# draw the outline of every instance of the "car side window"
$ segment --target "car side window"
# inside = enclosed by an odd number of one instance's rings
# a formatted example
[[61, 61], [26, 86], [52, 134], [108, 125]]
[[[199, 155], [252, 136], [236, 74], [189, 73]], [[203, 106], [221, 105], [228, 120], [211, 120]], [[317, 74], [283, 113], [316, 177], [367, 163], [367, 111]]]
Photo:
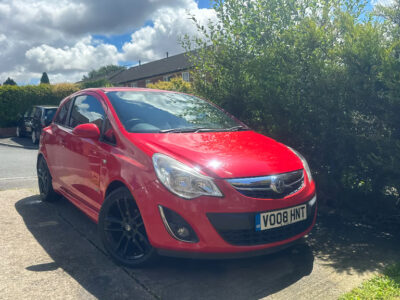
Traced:
[[65, 126], [66, 124], [67, 117], [70, 106], [72, 102], [72, 100], [68, 100], [67, 102], [62, 105], [58, 114], [57, 115], [55, 120], [53, 121], [56, 123]]
[[102, 128], [105, 117], [105, 112], [99, 100], [92, 96], [88, 95], [84, 95], [76, 97], [74, 104], [71, 111], [71, 115], [69, 125], [73, 128], [81, 124], [89, 123], [93, 123], [97, 125], [100, 130]]

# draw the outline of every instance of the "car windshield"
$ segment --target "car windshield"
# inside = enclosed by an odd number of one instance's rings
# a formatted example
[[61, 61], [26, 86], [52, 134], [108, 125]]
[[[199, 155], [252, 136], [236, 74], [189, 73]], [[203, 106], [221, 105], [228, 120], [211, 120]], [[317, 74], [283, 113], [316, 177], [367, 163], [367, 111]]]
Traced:
[[187, 132], [222, 131], [245, 130], [247, 128], [226, 113], [206, 101], [194, 96], [184, 94], [169, 92], [124, 91], [114, 91], [107, 94], [120, 120], [127, 131], [138, 133], [159, 132], [163, 133], [170, 132]]

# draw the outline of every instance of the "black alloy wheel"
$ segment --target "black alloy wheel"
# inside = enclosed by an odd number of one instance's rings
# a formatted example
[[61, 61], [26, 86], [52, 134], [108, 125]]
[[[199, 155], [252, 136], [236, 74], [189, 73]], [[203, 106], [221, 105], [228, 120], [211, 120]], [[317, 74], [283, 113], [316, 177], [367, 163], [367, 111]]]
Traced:
[[51, 202], [57, 199], [58, 198], [58, 194], [53, 190], [52, 182], [52, 178], [46, 162], [44, 158], [41, 156], [39, 156], [37, 164], [37, 172], [38, 182], [41, 199], [43, 201], [47, 202]]
[[144, 224], [139, 210], [129, 190], [125, 187], [121, 187], [110, 193], [106, 198], [100, 212], [99, 219], [99, 229], [100, 237], [105, 248], [113, 259], [118, 263], [130, 267], [142, 266], [154, 261], [157, 256], [156, 252], [148, 240]]

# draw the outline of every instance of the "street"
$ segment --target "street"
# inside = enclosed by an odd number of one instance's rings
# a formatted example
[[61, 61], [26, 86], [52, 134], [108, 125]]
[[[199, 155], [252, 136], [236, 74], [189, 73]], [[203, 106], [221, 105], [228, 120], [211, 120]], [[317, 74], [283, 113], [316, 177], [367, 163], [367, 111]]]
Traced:
[[193, 260], [162, 257], [157, 264], [151, 267], [134, 269], [124, 268], [114, 264], [103, 249], [98, 238], [96, 225], [64, 198], [51, 204], [40, 201], [35, 179], [35, 165], [37, 150], [5, 146], [0, 146], [0, 202], [2, 206], [0, 213], [0, 230], [3, 234], [0, 239], [0, 294], [2, 299], [188, 299], [308, 299], [334, 299], [356, 286], [399, 257], [400, 250], [398, 237], [383, 234], [370, 227], [341, 221], [337, 216], [326, 216], [320, 220], [305, 242], [293, 248], [272, 255], [236, 260]]
[[[0, 144], [0, 190], [27, 187], [33, 187], [37, 186], [36, 167], [37, 147], [33, 146], [33, 145], [28, 138], [24, 139], [10, 138], [12, 139], [1, 139]], [[29, 146], [29, 148], [22, 148], [22, 146]]]

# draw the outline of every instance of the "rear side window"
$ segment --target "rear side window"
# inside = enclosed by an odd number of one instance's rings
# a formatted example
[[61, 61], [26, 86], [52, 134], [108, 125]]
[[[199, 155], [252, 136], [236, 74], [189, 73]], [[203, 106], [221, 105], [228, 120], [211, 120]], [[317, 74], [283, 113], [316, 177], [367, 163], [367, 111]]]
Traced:
[[86, 123], [93, 123], [97, 125], [101, 130], [105, 117], [105, 113], [103, 108], [99, 100], [92, 96], [88, 95], [81, 95], [83, 96], [78, 96], [75, 100], [73, 107], [71, 111], [70, 123], [70, 127], [74, 128], [78, 125]]
[[65, 125], [66, 123], [68, 112], [71, 104], [71, 100], [70, 100], [67, 102], [61, 107], [59, 112], [54, 122], [61, 125]]

